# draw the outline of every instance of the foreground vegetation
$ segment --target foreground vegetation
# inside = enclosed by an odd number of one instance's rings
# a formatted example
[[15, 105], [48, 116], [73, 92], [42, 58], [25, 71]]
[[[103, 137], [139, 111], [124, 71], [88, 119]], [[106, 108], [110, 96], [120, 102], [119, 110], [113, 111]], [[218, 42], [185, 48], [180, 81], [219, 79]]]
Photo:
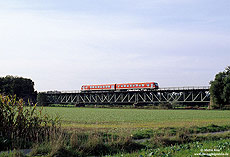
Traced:
[[56, 132], [59, 130], [58, 123], [58, 119], [52, 119], [47, 115], [42, 114], [42, 109], [37, 110], [36, 105], [32, 106], [26, 107], [22, 99], [18, 100], [17, 101], [16, 96], [12, 97], [0, 95], [0, 147], [0, 151], [5, 150], [17, 148], [26, 148], [31, 147], [33, 143], [41, 142], [50, 138], [49, 134], [52, 132]]
[[230, 154], [230, 139], [221, 139], [219, 140], [215, 140], [207, 141], [199, 142], [201, 141], [192, 142], [184, 144], [175, 145], [163, 147], [163, 146], [158, 148], [152, 149], [154, 148], [149, 148], [143, 149], [140, 151], [132, 153], [112, 155], [115, 156], [131, 157], [142, 156], [166, 156], [171, 157], [175, 156], [179, 157], [192, 156], [229, 156]]
[[[208, 154], [214, 153], [223, 154], [225, 156], [230, 154], [230, 133], [226, 132], [211, 134], [213, 133], [203, 134], [194, 134], [195, 130], [198, 130], [197, 126], [196, 127], [186, 129], [182, 128], [168, 128], [152, 130], [152, 129], [137, 131], [131, 136], [123, 136], [120, 134], [111, 134], [104, 132], [97, 131], [95, 130], [87, 133], [79, 130], [75, 130], [74, 132], [66, 132], [58, 133], [54, 134], [50, 140], [44, 142], [33, 146], [32, 151], [27, 156], [194, 156], [199, 153]], [[205, 133], [206, 132], [213, 131], [217, 128], [221, 129], [223, 127], [212, 125], [207, 127], [202, 127], [206, 129]], [[19, 152], [20, 151], [16, 151], [11, 153], [20, 156], [25, 156], [25, 155]], [[2, 153], [0, 156], [7, 156], [9, 153]], [[224, 129], [230, 128], [230, 125]]]
[[[15, 97], [0, 96], [0, 116], [1, 120], [0, 131], [0, 137], [1, 151], [11, 151], [9, 152], [2, 152], [0, 156], [93, 156], [184, 156], [193, 155], [196, 153], [213, 153], [206, 151], [212, 149], [221, 153], [230, 153], [229, 149], [230, 137], [230, 111], [200, 110], [165, 110], [109, 109], [87, 108], [77, 108], [47, 107], [43, 108], [34, 106], [26, 106], [22, 100], [17, 101]], [[19, 149], [29, 149], [31, 153], [24, 155]], [[57, 115], [60, 115], [62, 120], [60, 122]], [[62, 121], [62, 127], [58, 124]]]

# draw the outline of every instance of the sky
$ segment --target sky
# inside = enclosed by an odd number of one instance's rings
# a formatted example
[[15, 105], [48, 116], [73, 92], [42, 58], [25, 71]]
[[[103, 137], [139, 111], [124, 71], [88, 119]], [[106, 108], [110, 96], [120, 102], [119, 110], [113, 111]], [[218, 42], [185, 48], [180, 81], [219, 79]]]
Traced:
[[160, 87], [206, 86], [208, 86], [210, 81], [214, 79], [215, 75], [230, 65], [230, 0], [224, 0], [113, 0], [33, 0], [12, 0], [8, 1], [4, 0], [0, 0], [0, 78], [9, 75], [18, 76], [32, 79], [35, 83], [35, 90], [39, 91], [62, 90], [79, 90], [82, 85], [91, 84], [123, 83], [138, 82], [158, 82]]

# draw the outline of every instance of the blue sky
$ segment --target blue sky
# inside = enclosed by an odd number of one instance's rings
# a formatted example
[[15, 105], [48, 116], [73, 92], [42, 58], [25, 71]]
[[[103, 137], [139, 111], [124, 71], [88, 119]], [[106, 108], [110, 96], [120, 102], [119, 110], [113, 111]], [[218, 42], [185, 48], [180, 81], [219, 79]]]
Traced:
[[213, 79], [216, 73], [223, 71], [226, 66], [230, 65], [230, 0], [224, 0], [219, 1], [209, 0], [115, 0], [69, 0], [65, 1], [59, 0], [38, 0], [34, 1], [24, 0], [16, 0], [6, 1], [0, 0], [0, 66], [0, 76], [12, 75], [31, 78], [35, 83], [35, 87], [37, 91], [54, 90], [79, 90], [82, 84], [94, 84], [157, 81], [161, 87], [184, 86], [204, 86], [209, 85], [209, 81]]

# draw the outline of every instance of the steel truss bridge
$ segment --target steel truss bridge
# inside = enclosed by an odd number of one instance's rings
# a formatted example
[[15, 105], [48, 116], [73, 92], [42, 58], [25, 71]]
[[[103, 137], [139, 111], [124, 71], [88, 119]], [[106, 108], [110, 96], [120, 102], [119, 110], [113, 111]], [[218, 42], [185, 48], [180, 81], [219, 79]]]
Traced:
[[155, 90], [143, 90], [121, 91], [94, 91], [90, 92], [72, 91], [56, 91], [44, 92], [45, 96], [46, 96], [47, 104], [75, 104], [76, 106], [87, 105], [110, 105], [114, 104], [129, 105], [142, 105], [151, 104], [164, 103], [168, 103], [201, 104], [207, 105], [210, 101], [210, 97], [209, 86], [203, 86], [201, 87], [182, 87], [162, 88]]

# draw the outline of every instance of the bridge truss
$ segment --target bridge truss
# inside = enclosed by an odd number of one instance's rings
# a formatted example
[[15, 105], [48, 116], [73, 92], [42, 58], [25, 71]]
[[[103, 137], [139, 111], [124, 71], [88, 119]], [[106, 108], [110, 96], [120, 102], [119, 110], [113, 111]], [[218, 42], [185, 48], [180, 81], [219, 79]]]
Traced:
[[207, 104], [210, 102], [210, 98], [209, 87], [177, 87], [175, 88], [163, 88], [156, 90], [133, 91], [100, 91], [86, 92], [74, 91], [52, 92], [47, 92], [45, 93], [47, 100], [47, 104], [65, 104], [86, 105], [90, 104], [93, 105], [99, 105], [120, 104], [125, 105], [125, 104], [129, 105], [131, 104], [135, 105], [142, 104], [168, 103], [184, 103], [203, 104]]

